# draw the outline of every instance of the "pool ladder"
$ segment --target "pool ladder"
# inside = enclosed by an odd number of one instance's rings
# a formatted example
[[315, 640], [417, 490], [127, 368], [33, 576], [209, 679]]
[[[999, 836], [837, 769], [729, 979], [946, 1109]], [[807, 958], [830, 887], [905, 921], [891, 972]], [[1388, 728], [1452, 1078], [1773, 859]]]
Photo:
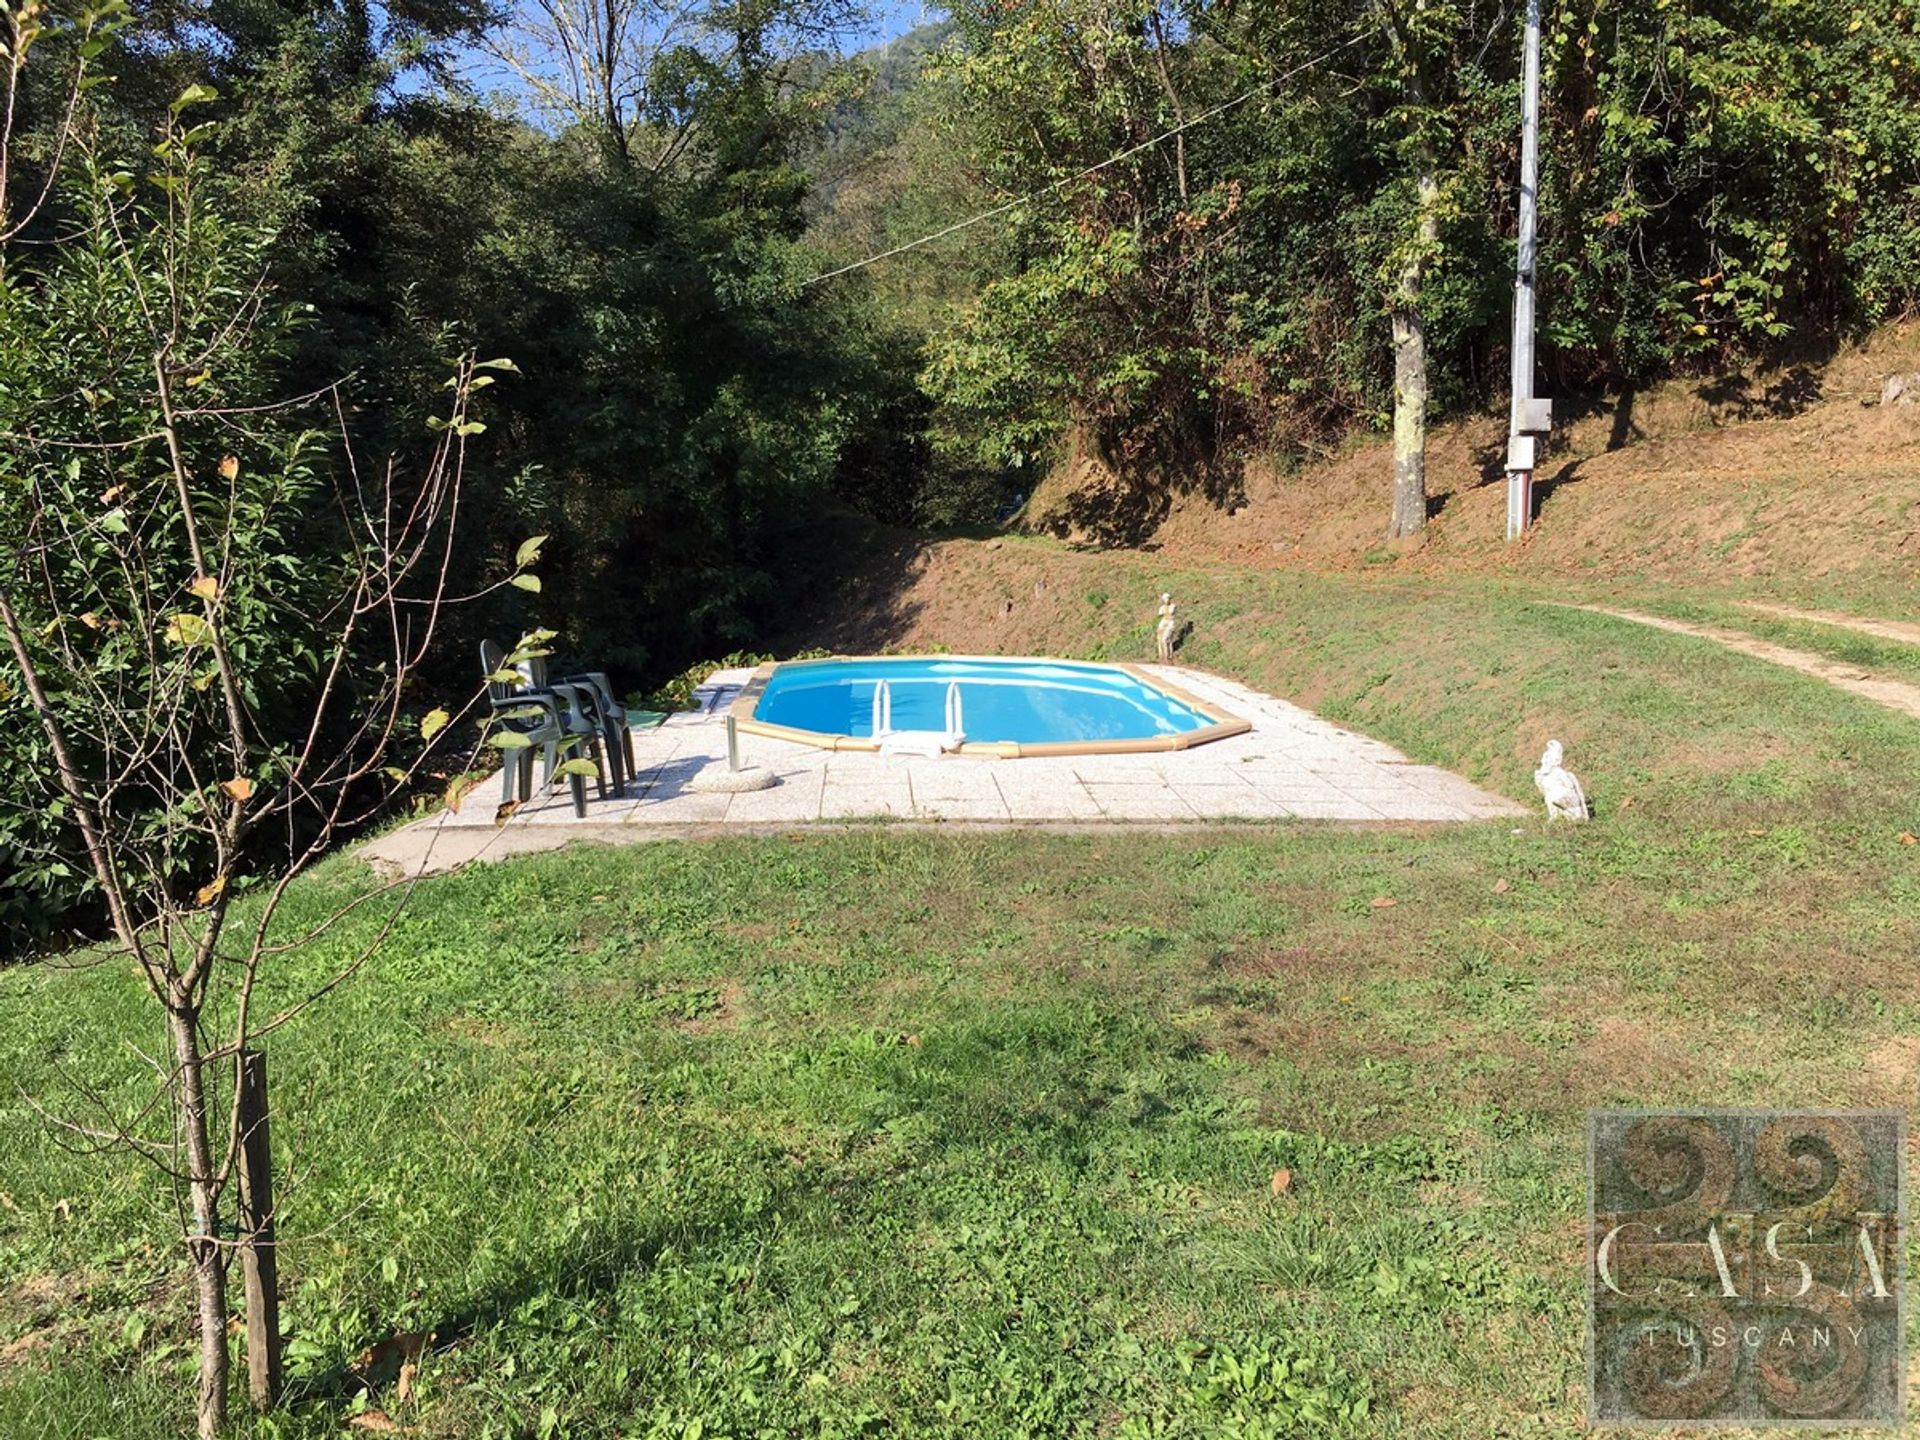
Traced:
[[[875, 741], [893, 732], [890, 683], [884, 678], [876, 682], [872, 703], [871, 734]], [[945, 734], [956, 736], [964, 735], [963, 710], [960, 687], [957, 681], [950, 681], [945, 695]]]

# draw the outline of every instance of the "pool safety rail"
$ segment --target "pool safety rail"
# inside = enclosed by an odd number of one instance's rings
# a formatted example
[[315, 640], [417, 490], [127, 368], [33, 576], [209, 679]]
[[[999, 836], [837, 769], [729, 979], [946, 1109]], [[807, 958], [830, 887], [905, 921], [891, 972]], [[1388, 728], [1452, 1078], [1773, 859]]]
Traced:
[[[1196, 729], [1144, 738], [1040, 742], [964, 741], [951, 749], [953, 754], [1000, 759], [1106, 754], [1141, 754], [1183, 750], [1250, 731], [1253, 725], [1139, 666], [1108, 662], [1092, 662], [1119, 672], [1204, 716], [1209, 723]], [[835, 751], [876, 752], [887, 749], [882, 739], [801, 729], [757, 719], [755, 714], [770, 678], [781, 664], [806, 662], [772, 662], [760, 665], [728, 709], [737, 731]], [[838, 661], [878, 661], [917, 658], [988, 663], [1080, 664], [1038, 657], [951, 655], [929, 657], [837, 655], [828, 658]], [[874, 706], [876, 736], [881, 734], [881, 721], [891, 721], [888, 681], [878, 681]], [[947, 694], [947, 717], [950, 733], [962, 736], [959, 687], [954, 683]]]

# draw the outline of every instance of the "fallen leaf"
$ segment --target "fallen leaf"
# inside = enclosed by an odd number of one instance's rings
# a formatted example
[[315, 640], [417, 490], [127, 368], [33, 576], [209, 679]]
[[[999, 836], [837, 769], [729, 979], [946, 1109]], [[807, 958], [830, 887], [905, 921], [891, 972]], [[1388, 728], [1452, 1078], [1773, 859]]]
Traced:
[[922, 1036], [916, 1032], [905, 1036], [905, 1044], [910, 1047], [920, 1047], [922, 1044]]
[[1634, 802], [1632, 796], [1627, 796], [1622, 799], [1618, 808], [1622, 811], [1632, 808]]
[[1512, 888], [1510, 882], [1504, 878], [1497, 880], [1493, 887], [1494, 894], [1507, 894]]
[[1745, 831], [1746, 836], [1753, 838], [1764, 838], [1768, 833], [1765, 829], [1751, 828]]
[[1920, 838], [1910, 832], [1901, 832], [1898, 837], [1899, 843], [1905, 846], [1910, 846], [1920, 842]]
[[406, 1434], [404, 1428], [381, 1411], [367, 1411], [350, 1419], [348, 1423], [350, 1428], [357, 1429], [376, 1434]]
[[243, 803], [250, 798], [253, 792], [253, 784], [249, 777], [239, 776], [222, 782], [221, 789], [233, 800]]
[[221, 459], [218, 468], [221, 478], [231, 481], [237, 478], [239, 472], [240, 464], [236, 456], [229, 454]]
[[363, 1351], [352, 1370], [371, 1391], [380, 1388], [391, 1379], [395, 1401], [402, 1404], [410, 1400], [421, 1358], [437, 1339], [434, 1331], [396, 1333]]
[[1276, 1196], [1282, 1195], [1290, 1190], [1292, 1178], [1290, 1168], [1281, 1168], [1274, 1171], [1271, 1178], [1271, 1192]]
[[1391, 908], [1397, 904], [1396, 900], [1390, 897], [1381, 896], [1373, 898], [1370, 902], [1370, 908], [1377, 909]]

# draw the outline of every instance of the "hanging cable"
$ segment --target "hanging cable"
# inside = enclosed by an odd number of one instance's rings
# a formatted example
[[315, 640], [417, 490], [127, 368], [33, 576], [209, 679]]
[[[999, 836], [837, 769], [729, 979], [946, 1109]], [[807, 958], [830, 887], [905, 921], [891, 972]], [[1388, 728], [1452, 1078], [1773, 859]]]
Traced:
[[1187, 120], [1080, 171], [906, 243], [811, 277], [798, 286], [803, 289], [919, 248], [989, 220], [1105, 170], [1224, 113], [1325, 62], [1373, 34], [1371, 30], [1361, 32], [1302, 63]]

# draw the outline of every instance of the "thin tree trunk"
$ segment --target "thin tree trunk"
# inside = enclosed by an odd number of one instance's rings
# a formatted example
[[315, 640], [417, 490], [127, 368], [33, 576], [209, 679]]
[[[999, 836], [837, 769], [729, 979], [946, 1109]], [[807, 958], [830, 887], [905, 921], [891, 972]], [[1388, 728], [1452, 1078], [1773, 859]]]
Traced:
[[[1428, 390], [1424, 323], [1418, 310], [1408, 300], [1418, 303], [1418, 277], [1403, 274], [1399, 300], [1391, 316], [1395, 369], [1393, 440], [1394, 487], [1390, 535], [1397, 538], [1415, 535], [1425, 527], [1427, 508], [1424, 455]], [[1418, 268], [1410, 263], [1409, 273]]]
[[598, 61], [600, 74], [596, 77], [600, 86], [603, 117], [614, 152], [623, 170], [629, 165], [631, 159], [628, 136], [620, 111], [619, 82], [619, 46], [624, 29], [623, 16], [625, 8], [609, 2], [603, 8], [600, 18], [602, 29], [602, 46]]
[[[1394, 487], [1390, 536], [1399, 538], [1417, 535], [1426, 525], [1428, 504], [1425, 471], [1426, 422], [1429, 391], [1425, 329], [1421, 305], [1425, 269], [1438, 244], [1438, 182], [1432, 153], [1422, 146], [1416, 180], [1418, 215], [1415, 241], [1402, 268], [1391, 314], [1395, 372], [1393, 441]], [[1410, 81], [1410, 92], [1416, 106], [1424, 102], [1424, 89], [1416, 74]]]
[[1160, 80], [1171, 105], [1179, 129], [1174, 136], [1177, 187], [1181, 203], [1185, 204], [1189, 197], [1187, 165], [1184, 134], [1187, 118], [1177, 90], [1173, 82], [1166, 58], [1167, 44], [1159, 11], [1156, 7], [1149, 12], [1149, 22], [1154, 38], [1154, 55]]
[[196, 1417], [199, 1440], [214, 1440], [226, 1421], [229, 1366], [225, 1265], [218, 1242], [216, 1163], [210, 1142], [202, 1055], [194, 1015], [184, 995], [170, 1007], [183, 1135], [187, 1153], [189, 1197], [192, 1225], [188, 1248], [194, 1276], [200, 1332], [200, 1352]]

